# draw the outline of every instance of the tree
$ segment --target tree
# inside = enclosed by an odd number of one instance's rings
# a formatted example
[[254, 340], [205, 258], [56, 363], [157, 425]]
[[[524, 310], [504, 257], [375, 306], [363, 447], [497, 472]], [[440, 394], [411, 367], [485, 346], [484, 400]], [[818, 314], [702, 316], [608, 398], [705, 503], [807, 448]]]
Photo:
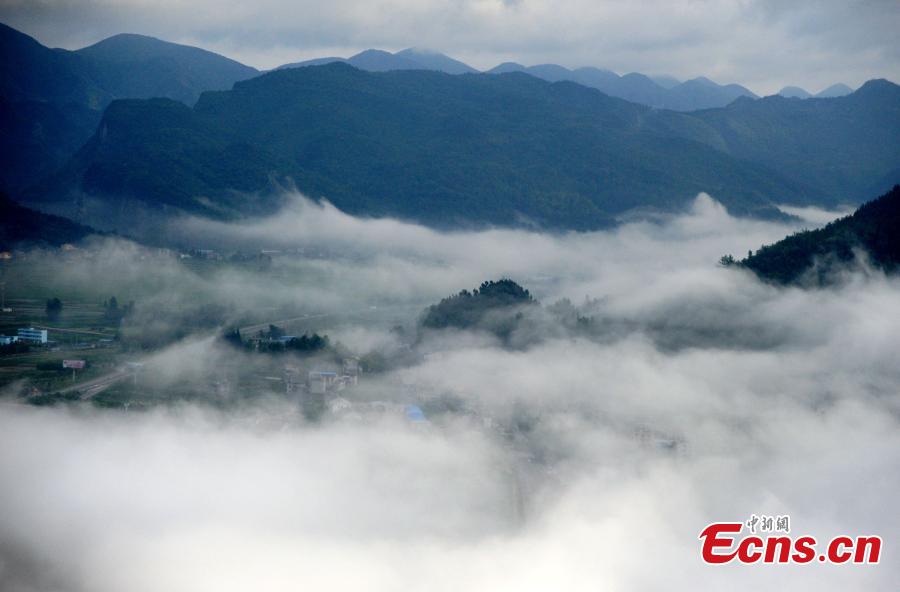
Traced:
[[103, 303], [104, 309], [104, 318], [108, 321], [116, 325], [121, 324], [122, 320], [128, 316], [133, 311], [134, 305], [134, 301], [131, 301], [120, 308], [117, 297], [113, 296], [111, 298]]
[[425, 327], [430, 328], [443, 328], [452, 327], [464, 329], [473, 327], [481, 323], [488, 313], [506, 310], [516, 310], [520, 307], [533, 305], [537, 303], [528, 291], [510, 279], [503, 279], [496, 281], [484, 281], [479, 288], [472, 291], [463, 290], [457, 294], [443, 299], [438, 304], [428, 307], [420, 323]]
[[54, 322], [58, 320], [63, 310], [63, 304], [59, 298], [55, 297], [47, 300], [45, 309], [47, 318], [49, 321]]
[[736, 259], [730, 254], [726, 254], [721, 257], [719, 261], [719, 264], [724, 267], [728, 267], [733, 265], [736, 263]]
[[241, 336], [239, 329], [236, 327], [226, 331], [222, 336], [223, 341], [233, 347], [240, 349], [244, 349], [244, 343]]
[[314, 332], [312, 336], [304, 335], [298, 338], [294, 338], [288, 341], [285, 347], [287, 349], [303, 353], [312, 353], [328, 349], [330, 345], [329, 338], [325, 335], [321, 336]]

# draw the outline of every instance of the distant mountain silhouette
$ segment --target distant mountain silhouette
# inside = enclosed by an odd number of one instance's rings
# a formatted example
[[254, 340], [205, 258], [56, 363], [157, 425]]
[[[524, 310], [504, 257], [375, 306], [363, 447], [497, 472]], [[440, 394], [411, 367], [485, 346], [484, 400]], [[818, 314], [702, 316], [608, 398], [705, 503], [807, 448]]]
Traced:
[[256, 75], [256, 70], [208, 51], [138, 35], [118, 35], [78, 51], [47, 48], [32, 38], [5, 25], [0, 24], [0, 92], [0, 153], [4, 165], [0, 170], [0, 190], [17, 191], [60, 166], [90, 137], [99, 122], [103, 109], [115, 98], [146, 98], [162, 96], [193, 104], [203, 90], [229, 89], [234, 82]]
[[777, 94], [780, 96], [787, 98], [793, 98], [806, 99], [814, 96], [807, 91], [802, 88], [794, 86], [786, 86], [780, 90]]
[[838, 83], [830, 86], [815, 95], [818, 98], [832, 98], [845, 96], [855, 92], [852, 88], [842, 83]]
[[[445, 55], [411, 49], [394, 54], [371, 49], [335, 64], [283, 69], [252, 78], [255, 70], [206, 51], [136, 35], [120, 35], [75, 52], [51, 49], [8, 27], [0, 26], [0, 91], [0, 186], [19, 200], [99, 226], [120, 227], [187, 212], [221, 219], [275, 212], [281, 187], [294, 185], [313, 197], [326, 197], [353, 214], [399, 216], [438, 226], [478, 224], [534, 224], [558, 228], [597, 228], [632, 210], [678, 211], [699, 191], [711, 192], [735, 214], [778, 216], [774, 203], [830, 205], [856, 202], [900, 183], [900, 96], [897, 85], [884, 80], [870, 81], [846, 97], [798, 100], [776, 96], [760, 99], [739, 85], [719, 85], [703, 77], [662, 86], [639, 72], [623, 75], [597, 68], [567, 69], [551, 63], [528, 68], [509, 62], [484, 75]], [[193, 109], [191, 100], [205, 87], [222, 89], [203, 92]], [[149, 97], [159, 93], [166, 97], [122, 100], [122, 96]], [[719, 102], [727, 106], [688, 110]]]
[[[596, 228], [611, 224], [617, 215], [635, 208], [668, 211], [684, 207], [699, 191], [710, 191], [734, 213], [764, 216], [779, 215], [773, 201], [802, 201], [809, 197], [797, 183], [764, 167], [734, 158], [683, 134], [671, 132], [688, 116], [665, 111], [657, 112], [570, 82], [552, 84], [523, 74], [453, 76], [431, 71], [364, 72], [339, 62], [322, 66], [280, 70], [236, 84], [233, 91], [204, 93], [194, 109], [172, 101], [115, 101], [107, 110], [96, 135], [40, 193], [44, 207], [80, 207], [64, 213], [75, 215], [94, 200], [107, 204], [92, 210], [101, 214], [140, 203], [159, 211], [188, 212], [214, 217], [231, 217], [273, 211], [280, 205], [271, 183], [290, 179], [307, 195], [326, 198], [352, 214], [397, 216], [439, 226], [491, 223], [509, 225], [525, 221], [556, 228]], [[82, 218], [104, 228], [111, 220]]]
[[682, 81], [678, 79], [671, 76], [665, 75], [650, 75], [651, 80], [663, 88], [670, 89], [682, 83]]
[[799, 87], [793, 86], [786, 86], [776, 94], [783, 97], [804, 99], [813, 98], [834, 98], [846, 96], [854, 92], [852, 88], [844, 84], [839, 83], [830, 86], [820, 92], [813, 95], [807, 91]]
[[[719, 85], [703, 77], [683, 82], [667, 76], [650, 77], [639, 73], [631, 73], [620, 76], [612, 71], [594, 67], [583, 67], [572, 70], [556, 64], [541, 64], [527, 67], [515, 62], [504, 62], [486, 72], [492, 74], [522, 72], [550, 82], [571, 81], [600, 90], [609, 95], [647, 106], [685, 111], [725, 106], [737, 98], [743, 96], [756, 98], [755, 94], [740, 85]], [[441, 53], [410, 49], [394, 53], [371, 49], [347, 58], [321, 58], [283, 65], [276, 69], [283, 69], [325, 64], [340, 61], [368, 71], [414, 70], [419, 69], [439, 71], [451, 74], [476, 73], [476, 69]]]
[[259, 74], [256, 69], [217, 54], [199, 48], [171, 43], [147, 36], [132, 34], [119, 34], [74, 52], [89, 59], [94, 65], [96, 82], [116, 98], [140, 98], [165, 97], [193, 104], [204, 90], [228, 90], [237, 81], [249, 78]]
[[738, 98], [758, 98], [756, 95], [741, 85], [735, 84], [720, 85], [704, 77], [699, 77], [684, 82], [668, 91], [673, 98], [670, 98], [664, 106], [668, 108], [684, 111], [720, 107], [728, 105]]
[[422, 49], [413, 48], [409, 48], [396, 53], [395, 55], [409, 59], [425, 66], [427, 69], [439, 71], [451, 74], [476, 73], [479, 71], [462, 62], [440, 53]]
[[755, 94], [740, 85], [719, 85], [705, 78], [701, 78], [680, 82], [670, 77], [659, 77], [663, 84], [659, 83], [650, 77], [639, 73], [631, 73], [621, 76], [611, 71], [594, 68], [580, 68], [573, 70], [554, 64], [546, 64], [528, 67], [508, 61], [488, 71], [488, 73], [497, 74], [519, 71], [553, 82], [567, 80], [598, 89], [609, 95], [652, 107], [686, 111], [725, 106], [741, 96], [756, 98]]
[[859, 203], [874, 193], [884, 192], [900, 179], [896, 177], [900, 159], [900, 87], [886, 80], [871, 80], [849, 96], [831, 99], [789, 99], [776, 95], [757, 100], [738, 100], [725, 108], [697, 112], [691, 120], [704, 122], [704, 126], [689, 128], [680, 120], [677, 130], [740, 159], [762, 164], [815, 190], [820, 204]]
[[334, 57], [313, 59], [279, 66], [277, 70], [319, 65], [336, 62], [343, 62], [363, 70], [377, 72], [397, 70], [431, 70], [445, 72], [450, 74], [474, 73], [478, 71], [460, 61], [440, 53], [410, 48], [394, 53], [373, 49], [366, 50], [347, 58]]

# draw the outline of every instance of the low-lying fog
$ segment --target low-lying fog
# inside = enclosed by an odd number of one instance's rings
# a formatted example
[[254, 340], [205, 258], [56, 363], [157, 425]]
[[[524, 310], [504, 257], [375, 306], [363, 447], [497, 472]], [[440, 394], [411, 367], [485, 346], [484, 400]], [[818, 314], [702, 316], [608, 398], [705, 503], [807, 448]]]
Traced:
[[[628, 224], [607, 232], [556, 234], [512, 230], [442, 233], [400, 221], [358, 219], [301, 199], [275, 219], [241, 226], [190, 220], [179, 229], [199, 247], [279, 250], [266, 272], [226, 269], [205, 275], [190, 273], [174, 258], [135, 257], [135, 247], [119, 240], [97, 244], [97, 258], [60, 266], [53, 281], [70, 286], [82, 282], [137, 295], [138, 305], [183, 306], [200, 301], [220, 305], [237, 319], [253, 309], [345, 315], [325, 332], [355, 352], [398, 348], [393, 322], [413, 327], [423, 307], [489, 279], [508, 277], [527, 287], [546, 308], [563, 297], [595, 317], [597, 329], [587, 334], [537, 323], [505, 343], [483, 333], [437, 332], [422, 336], [414, 362], [378, 375], [363, 375], [359, 390], [387, 400], [421, 392], [452, 397], [469, 411], [423, 426], [389, 415], [369, 422], [305, 422], [293, 401], [269, 398], [222, 409], [197, 402], [137, 412], [93, 410], [89, 404], [36, 409], [5, 399], [0, 411], [0, 586], [10, 591], [403, 590], [891, 589], [900, 579], [900, 563], [892, 559], [900, 527], [896, 498], [900, 485], [900, 282], [860, 265], [833, 288], [809, 291], [764, 285], [748, 273], [716, 265], [726, 252], [738, 256], [826, 218], [814, 211], [808, 222], [796, 225], [736, 219], [703, 194], [684, 215]], [[705, 566], [700, 559], [698, 534], [709, 521], [745, 521], [751, 514], [790, 515], [793, 536], [881, 535], [885, 542], [880, 566]], [[253, 364], [207, 335], [198, 334], [149, 356], [165, 385], [212, 367]], [[353, 315], [388, 309], [389, 323], [355, 322]], [[517, 427], [500, 435], [493, 424]]]

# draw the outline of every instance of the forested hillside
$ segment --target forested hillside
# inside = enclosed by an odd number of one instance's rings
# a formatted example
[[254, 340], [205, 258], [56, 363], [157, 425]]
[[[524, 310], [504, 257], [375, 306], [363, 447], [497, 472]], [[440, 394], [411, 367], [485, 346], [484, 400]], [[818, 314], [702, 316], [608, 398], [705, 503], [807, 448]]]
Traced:
[[801, 281], [823, 284], [830, 281], [830, 275], [837, 267], [850, 263], [860, 254], [864, 255], [873, 265], [890, 273], [895, 272], [900, 264], [900, 184], [884, 195], [860, 207], [854, 214], [833, 222], [821, 229], [800, 232], [772, 245], [764, 246], [738, 264], [749, 269], [765, 280], [783, 284]]

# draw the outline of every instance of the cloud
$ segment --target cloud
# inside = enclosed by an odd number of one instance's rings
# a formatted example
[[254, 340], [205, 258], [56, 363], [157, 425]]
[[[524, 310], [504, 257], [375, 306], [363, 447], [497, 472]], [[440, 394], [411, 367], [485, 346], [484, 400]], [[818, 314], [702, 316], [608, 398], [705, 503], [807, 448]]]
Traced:
[[[85, 407], [38, 409], [6, 403], [0, 409], [0, 586], [12, 590], [212, 590], [325, 588], [346, 590], [711, 589], [887, 589], [900, 575], [893, 561], [876, 566], [733, 566], [713, 570], [700, 562], [698, 532], [712, 520], [744, 520], [751, 514], [790, 515], [794, 535], [881, 534], [888, 546], [900, 533], [900, 519], [890, 512], [900, 481], [894, 469], [900, 461], [900, 373], [894, 357], [900, 343], [900, 320], [884, 312], [900, 308], [900, 281], [876, 272], [852, 275], [841, 286], [815, 291], [773, 288], [747, 274], [715, 265], [719, 255], [758, 247], [796, 229], [793, 225], [731, 218], [710, 196], [700, 195], [688, 212], [601, 232], [553, 234], [508, 230], [444, 233], [393, 220], [358, 219], [298, 197], [292, 207], [273, 219], [239, 225], [192, 221], [185, 228], [201, 242], [282, 249], [264, 276], [250, 270], [195, 274], [171, 259], [136, 262], [137, 253], [115, 242], [100, 247], [102, 265], [72, 271], [68, 281], [101, 282], [128, 263], [150, 296], [158, 289], [180, 303], [201, 296], [229, 303], [239, 315], [264, 296], [267, 306], [328, 305], [326, 294], [340, 307], [406, 305], [401, 319], [411, 324], [422, 303], [506, 274], [530, 287], [546, 305], [567, 296], [597, 318], [593, 333], [546, 332], [511, 349], [481, 335], [460, 333], [426, 336], [410, 362], [382, 375], [365, 375], [352, 400], [420, 404], [430, 411], [428, 427], [412, 425], [395, 412], [364, 421], [305, 422], [295, 401], [282, 396], [259, 397], [253, 380], [242, 381], [244, 401], [182, 403], [141, 413], [91, 410]], [[163, 377], [152, 388], [203, 380], [210, 369], [223, 366], [251, 378], [257, 357], [230, 352], [207, 339], [190, 338], [147, 359]], [[397, 348], [402, 338], [353, 314], [329, 322], [328, 331], [355, 348]], [[267, 277], [248, 299], [239, 288]], [[442, 413], [437, 402], [454, 400], [459, 412]]]
[[363, 3], [353, 0], [323, 3], [276, 0], [237, 4], [198, 0], [188, 3], [171, 0], [153, 3], [109, 0], [88, 3], [67, 1], [37, 3], [7, 0], [0, 4], [0, 18], [49, 44], [75, 48], [119, 32], [137, 32], [204, 46], [263, 68], [323, 55], [346, 55], [371, 47], [396, 50], [411, 46], [426, 46], [448, 53], [484, 69], [508, 59], [528, 64], [555, 62], [571, 67], [592, 65], [620, 72], [668, 73], [684, 79], [704, 74], [720, 82], [739, 82], [759, 93], [770, 94], [787, 84], [800, 85], [814, 92], [839, 81], [856, 86], [873, 77], [899, 78], [900, 51], [893, 35], [900, 24], [900, 10], [895, 2], [772, 2], [768, 0], [708, 2], [589, 2], [574, 0], [563, 2], [481, 0], [412, 2], [408, 0], [385, 0]]

